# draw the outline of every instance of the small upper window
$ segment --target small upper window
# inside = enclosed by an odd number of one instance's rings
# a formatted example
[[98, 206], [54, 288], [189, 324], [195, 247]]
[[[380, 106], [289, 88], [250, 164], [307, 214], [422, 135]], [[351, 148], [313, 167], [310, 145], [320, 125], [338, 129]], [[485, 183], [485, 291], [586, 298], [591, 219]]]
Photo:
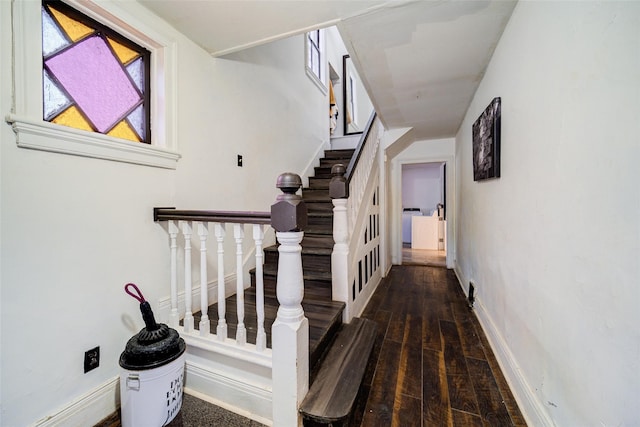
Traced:
[[324, 34], [323, 30], [313, 30], [313, 31], [306, 33], [305, 39], [306, 61], [306, 72], [309, 77], [318, 87], [323, 93], [327, 94], [327, 87], [325, 81], [326, 62], [324, 50]]
[[44, 0], [42, 7], [43, 98], [43, 119], [48, 122], [99, 133], [136, 142], [150, 143], [150, 52], [119, 34], [60, 1]]
[[307, 65], [314, 75], [322, 82], [322, 68], [321, 70], [322, 53], [320, 40], [320, 30], [315, 30], [307, 33], [308, 43], [308, 52]]

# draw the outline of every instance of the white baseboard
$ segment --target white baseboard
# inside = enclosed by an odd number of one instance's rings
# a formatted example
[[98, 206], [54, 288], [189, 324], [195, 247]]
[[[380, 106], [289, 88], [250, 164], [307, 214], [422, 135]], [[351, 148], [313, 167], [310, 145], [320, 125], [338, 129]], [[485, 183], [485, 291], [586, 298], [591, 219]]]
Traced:
[[55, 413], [44, 418], [31, 425], [35, 427], [72, 426], [91, 426], [96, 424], [116, 411], [119, 406], [119, 376], [117, 376], [75, 399]]
[[217, 371], [198, 364], [187, 361], [186, 366], [185, 392], [208, 402], [245, 417], [259, 422], [266, 425], [272, 425], [272, 395], [271, 390], [267, 390], [261, 387], [253, 386], [246, 382], [241, 382]]
[[[474, 310], [482, 328], [505, 378], [528, 425], [546, 427], [553, 427], [555, 425], [523, 375], [521, 370], [507, 343], [498, 330], [489, 313], [476, 294], [474, 305]], [[469, 283], [467, 279], [462, 273], [457, 263], [453, 269], [465, 294], [468, 295], [468, 290], [464, 284]]]
[[[187, 374], [187, 383], [185, 387], [185, 392], [198, 398], [266, 425], [272, 425], [271, 417], [272, 397], [270, 391], [239, 382], [223, 375], [223, 374], [210, 371], [198, 365], [187, 362], [186, 366]], [[43, 418], [31, 425], [31, 427], [88, 426], [92, 426], [114, 413], [120, 407], [119, 386], [119, 375], [80, 396], [54, 413]], [[243, 396], [238, 407], [215, 398], [215, 396]], [[243, 409], [243, 406], [252, 410]], [[269, 418], [265, 417], [267, 413]]]

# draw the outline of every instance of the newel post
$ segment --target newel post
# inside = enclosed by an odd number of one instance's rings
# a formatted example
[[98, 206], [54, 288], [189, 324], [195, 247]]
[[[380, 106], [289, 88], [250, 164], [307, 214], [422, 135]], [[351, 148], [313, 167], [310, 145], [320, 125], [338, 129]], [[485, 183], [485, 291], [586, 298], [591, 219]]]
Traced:
[[343, 321], [348, 322], [352, 319], [351, 307], [349, 295], [350, 287], [348, 282], [349, 278], [349, 238], [347, 205], [348, 199], [348, 189], [346, 180], [344, 176], [346, 169], [343, 164], [336, 164], [331, 168], [332, 177], [330, 182], [329, 191], [333, 206], [333, 230], [334, 246], [331, 258], [332, 276], [332, 292], [333, 300], [345, 302], [345, 309], [343, 312]]
[[277, 186], [284, 193], [277, 197], [276, 203], [271, 206], [271, 225], [276, 231], [277, 240], [280, 244], [277, 279], [277, 297], [280, 305], [272, 329], [272, 347], [273, 363], [272, 370], [273, 422], [275, 426], [289, 427], [302, 425], [298, 409], [308, 390], [309, 382], [309, 326], [301, 304], [304, 292], [301, 250], [300, 243], [303, 237], [303, 230], [307, 223], [307, 210], [302, 198], [296, 193], [302, 184], [300, 176], [292, 173], [284, 173], [278, 177]]

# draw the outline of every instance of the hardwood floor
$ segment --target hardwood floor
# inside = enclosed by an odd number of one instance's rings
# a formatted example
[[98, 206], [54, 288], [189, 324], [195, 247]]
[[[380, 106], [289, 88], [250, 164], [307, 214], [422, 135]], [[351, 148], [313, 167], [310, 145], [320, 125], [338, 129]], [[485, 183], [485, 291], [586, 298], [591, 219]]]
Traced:
[[502, 374], [475, 315], [466, 303], [466, 299], [453, 272], [442, 268], [423, 266], [395, 266], [379, 286], [362, 316], [377, 321], [379, 328], [369, 369], [364, 378], [352, 424], [364, 426], [526, 426], [525, 422]]
[[402, 265], [422, 265], [438, 267], [446, 267], [446, 252], [442, 250], [416, 249], [412, 249], [409, 244], [403, 243], [402, 256]]
[[[372, 427], [376, 426], [475, 427], [527, 426], [473, 311], [467, 306], [466, 299], [453, 272], [444, 268], [424, 266], [394, 266], [372, 297], [362, 316], [378, 323], [378, 333], [369, 364], [359, 391], [351, 426]], [[227, 414], [210, 404], [193, 399], [186, 399], [179, 420], [193, 420], [177, 426], [222, 425], [258, 425], [249, 419], [239, 419], [236, 424], [229, 424]], [[98, 426], [116, 427], [120, 425], [117, 412]], [[212, 414], [204, 417], [202, 410]]]

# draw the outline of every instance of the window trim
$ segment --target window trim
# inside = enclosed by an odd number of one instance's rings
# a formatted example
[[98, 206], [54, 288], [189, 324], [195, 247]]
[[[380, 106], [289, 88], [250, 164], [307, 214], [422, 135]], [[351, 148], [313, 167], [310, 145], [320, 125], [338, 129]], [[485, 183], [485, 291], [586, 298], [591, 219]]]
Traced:
[[159, 33], [140, 20], [111, 3], [97, 4], [91, 1], [65, 0], [66, 3], [151, 51], [151, 144], [138, 143], [97, 133], [84, 131], [44, 121], [42, 111], [42, 50], [41, 1], [13, 1], [13, 16], [14, 34], [13, 47], [14, 71], [13, 80], [14, 102], [12, 111], [6, 118], [16, 134], [16, 142], [19, 147], [163, 168], [175, 169], [181, 156], [177, 151], [176, 110], [176, 79], [177, 61], [176, 42]]
[[[64, 2], [57, 0], [41, 0], [44, 11], [50, 18], [53, 26], [64, 32], [60, 23], [55, 23], [54, 10], [69, 18], [74, 20], [91, 29], [91, 33], [81, 37], [77, 40], [68, 39], [66, 44], [43, 56], [43, 73], [47, 73], [52, 81], [56, 80], [55, 74], [46, 66], [48, 61], [70, 48], [91, 39], [96, 40], [101, 40], [106, 46], [110, 45], [110, 40], [134, 52], [135, 56], [124, 63], [119, 59], [117, 61], [122, 70], [129, 78], [127, 70], [130, 64], [142, 60], [141, 70], [143, 75], [141, 88], [131, 80], [131, 82], [140, 96], [138, 103], [132, 109], [142, 108], [144, 121], [141, 129], [134, 130], [135, 135], [140, 139], [132, 142], [141, 142], [150, 145], [152, 140], [150, 110], [150, 92], [150, 81], [151, 69], [150, 62], [151, 52], [147, 49], [134, 42], [129, 38], [123, 36], [112, 28], [82, 13]], [[46, 122], [56, 123], [57, 117], [72, 108], [77, 108], [81, 115], [87, 112], [83, 107], [79, 106], [74, 97], [67, 96], [68, 102], [60, 108], [59, 104], [49, 116], [43, 115]], [[126, 122], [131, 111], [127, 111], [107, 129], [101, 131], [95, 128], [95, 132], [108, 135], [116, 127]], [[63, 83], [51, 84], [62, 92], [67, 92], [67, 87]], [[91, 119], [86, 124], [95, 125]]]
[[[324, 29], [317, 29], [304, 33], [305, 48], [304, 52], [305, 54], [304, 61], [306, 74], [325, 96], [328, 92], [327, 84], [325, 83], [327, 72], [325, 41]], [[317, 76], [313, 69], [310, 66], [309, 61], [311, 48], [311, 43], [309, 39], [309, 33], [313, 31], [319, 31], [319, 39], [320, 39], [318, 48], [319, 56], [319, 68], [320, 76]]]

